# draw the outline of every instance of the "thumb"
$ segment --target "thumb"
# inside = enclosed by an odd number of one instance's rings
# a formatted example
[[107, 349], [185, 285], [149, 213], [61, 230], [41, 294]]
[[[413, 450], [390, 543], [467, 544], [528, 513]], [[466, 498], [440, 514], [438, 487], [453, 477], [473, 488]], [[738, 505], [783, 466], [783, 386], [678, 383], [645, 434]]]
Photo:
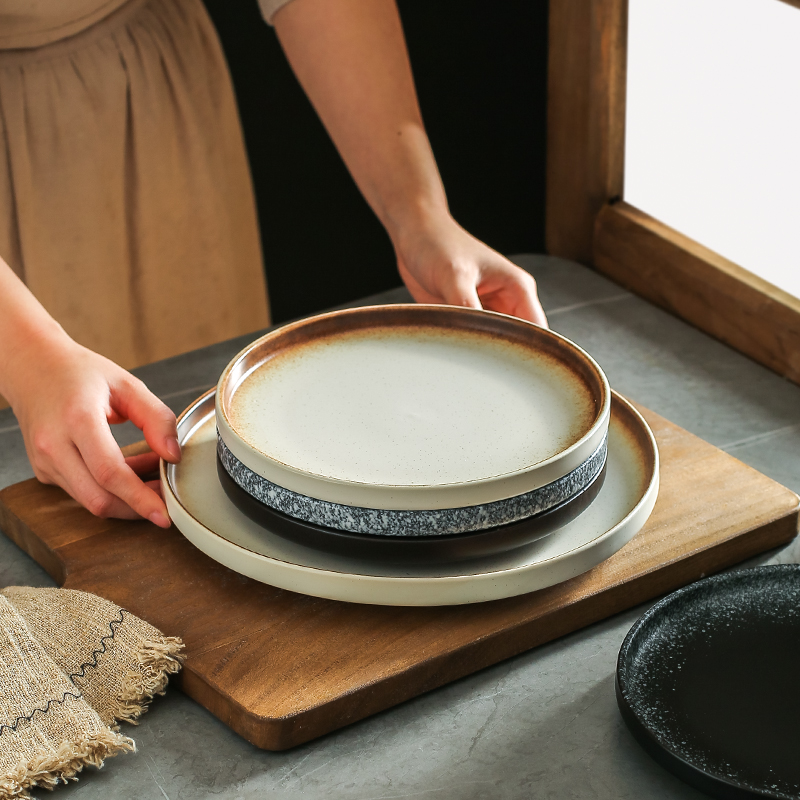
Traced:
[[120, 384], [112, 388], [112, 406], [117, 412], [131, 421], [141, 429], [150, 448], [168, 462], [177, 463], [182, 458], [177, 435], [175, 415], [165, 404], [152, 394], [142, 382], [128, 374]]

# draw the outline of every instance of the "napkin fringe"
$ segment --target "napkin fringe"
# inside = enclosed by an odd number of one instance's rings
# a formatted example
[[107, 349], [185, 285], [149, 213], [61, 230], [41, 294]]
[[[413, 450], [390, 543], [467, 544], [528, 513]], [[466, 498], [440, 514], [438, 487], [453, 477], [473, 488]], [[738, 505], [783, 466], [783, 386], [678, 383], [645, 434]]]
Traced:
[[139, 670], [132, 670], [123, 677], [120, 692], [111, 711], [116, 720], [137, 724], [140, 716], [146, 711], [154, 697], [165, 693], [169, 676], [179, 672], [185, 659], [183, 652], [184, 644], [179, 637], [163, 637], [157, 640], [148, 640], [143, 642], [138, 654]]
[[76, 775], [86, 766], [102, 767], [105, 759], [123, 752], [135, 752], [136, 746], [132, 739], [112, 730], [105, 728], [90, 736], [76, 741], [62, 743], [56, 752], [49, 751], [24, 763], [20, 763], [13, 771], [0, 779], [0, 800], [30, 800], [29, 788], [38, 787], [52, 789], [60, 783], [66, 783], [70, 780], [77, 780]]

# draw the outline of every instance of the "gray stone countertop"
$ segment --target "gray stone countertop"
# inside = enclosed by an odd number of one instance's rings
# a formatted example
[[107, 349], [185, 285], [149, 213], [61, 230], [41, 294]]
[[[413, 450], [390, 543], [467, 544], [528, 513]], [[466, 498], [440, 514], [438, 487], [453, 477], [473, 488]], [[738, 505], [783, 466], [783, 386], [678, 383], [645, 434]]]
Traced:
[[[703, 798], [654, 763], [631, 738], [617, 711], [613, 683], [616, 655], [627, 631], [647, 607], [642, 605], [290, 751], [273, 753], [256, 749], [174, 688], [155, 702], [138, 727], [124, 730], [137, 741], [138, 753], [111, 758], [102, 770], [85, 770], [79, 782], [35, 796], [111, 800], [199, 800], [214, 797], [248, 800], [273, 797], [378, 800], [393, 798], [496, 798], [637, 798]], [[525, 255], [514, 259], [534, 274], [552, 326], [590, 351], [605, 370], [613, 387], [800, 493], [800, 388], [581, 266], [552, 257]], [[244, 337], [138, 369], [136, 373], [177, 412], [214, 383], [231, 357], [252, 337]], [[0, 410], [0, 488], [32, 475], [13, 413]], [[0, 585], [54, 585], [44, 571], [5, 538], [0, 536]], [[800, 546], [798, 541], [749, 563], [800, 562]], [[410, 299], [403, 288], [365, 299], [369, 302], [398, 302]], [[142, 438], [132, 425], [116, 429], [121, 444]]]

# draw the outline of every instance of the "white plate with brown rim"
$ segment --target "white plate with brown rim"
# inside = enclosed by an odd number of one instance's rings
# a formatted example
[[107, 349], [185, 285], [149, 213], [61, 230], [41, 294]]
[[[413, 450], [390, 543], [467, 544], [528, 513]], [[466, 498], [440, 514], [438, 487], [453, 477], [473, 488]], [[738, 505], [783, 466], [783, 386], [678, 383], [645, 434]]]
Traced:
[[329, 527], [390, 535], [421, 535], [407, 525], [431, 535], [472, 530], [472, 517], [503, 525], [564, 501], [589, 483], [603, 465], [611, 393], [603, 371], [585, 351], [559, 334], [503, 314], [447, 306], [393, 305], [330, 312], [281, 327], [256, 340], [235, 357], [223, 373], [217, 387], [216, 414], [221, 462], [240, 488], [281, 511]]
[[607, 473], [602, 489], [590, 507], [570, 523], [529, 545], [492, 558], [478, 559], [467, 564], [406, 567], [354, 559], [314, 550], [270, 533], [235, 508], [218, 481], [216, 461], [215, 391], [209, 392], [192, 404], [179, 418], [178, 433], [184, 454], [180, 465], [161, 464], [161, 477], [165, 500], [174, 524], [192, 543], [216, 561], [248, 577], [295, 592], [349, 602], [386, 605], [448, 605], [480, 602], [518, 595], [553, 585], [587, 571], [619, 550], [643, 527], [654, 507], [659, 486], [658, 453], [652, 432], [637, 411], [619, 395], [613, 394], [608, 439]]

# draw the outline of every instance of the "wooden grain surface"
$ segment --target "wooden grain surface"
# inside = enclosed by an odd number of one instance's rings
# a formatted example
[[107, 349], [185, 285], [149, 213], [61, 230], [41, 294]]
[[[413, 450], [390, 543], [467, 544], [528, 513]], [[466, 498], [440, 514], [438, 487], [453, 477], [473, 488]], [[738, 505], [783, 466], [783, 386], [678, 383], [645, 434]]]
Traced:
[[[792, 381], [800, 384], [800, 301], [685, 236], [623, 202], [624, 173], [628, 0], [549, 0], [549, 29], [545, 246], [550, 254], [576, 260], [594, 267], [637, 294], [661, 306]], [[800, 0], [783, 0], [798, 7]]]
[[0, 528], [40, 563], [60, 584], [97, 593], [125, 607], [170, 634], [184, 637], [188, 659], [179, 681], [183, 690], [251, 742], [265, 749], [283, 749], [297, 745], [659, 595], [695, 579], [792, 540], [798, 528], [798, 498], [794, 493], [646, 409], [640, 409], [654, 430], [662, 457], [661, 490], [655, 510], [646, 527], [621, 551], [589, 572], [556, 586], [519, 597], [468, 606], [429, 608], [396, 608], [343, 603], [298, 595], [249, 580], [210, 560], [173, 529], [164, 531], [148, 523], [95, 519], [58, 489], [29, 480], [0, 491]]
[[628, 1], [620, 0], [549, 0], [549, 27], [546, 192], [546, 245], [548, 253], [593, 265], [593, 236], [595, 219], [602, 206], [623, 192]]
[[602, 272], [629, 289], [668, 310], [796, 383], [800, 383], [800, 299], [796, 298], [628, 204], [621, 202], [603, 208], [597, 219], [595, 238], [595, 266]]

